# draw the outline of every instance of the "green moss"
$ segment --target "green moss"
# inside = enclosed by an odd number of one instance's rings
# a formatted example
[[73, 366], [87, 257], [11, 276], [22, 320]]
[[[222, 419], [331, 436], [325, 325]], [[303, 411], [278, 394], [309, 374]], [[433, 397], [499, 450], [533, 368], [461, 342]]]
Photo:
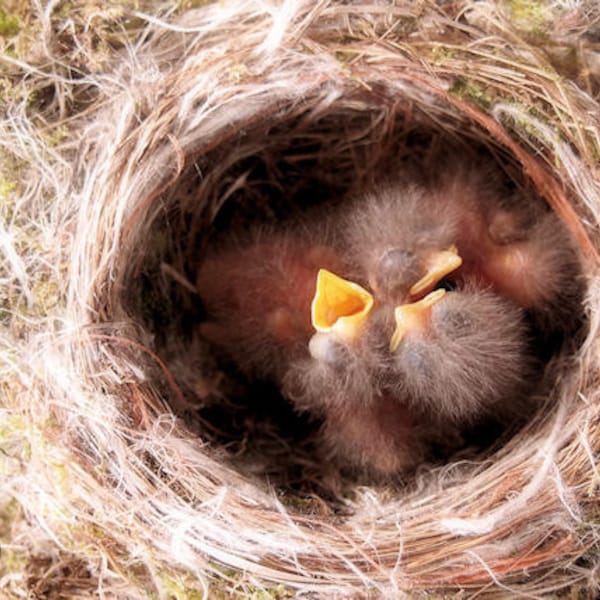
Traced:
[[0, 36], [6, 38], [10, 38], [16, 36], [19, 32], [21, 27], [19, 18], [13, 14], [9, 14], [0, 6]]
[[232, 592], [228, 587], [221, 588], [217, 586], [211, 586], [210, 593], [210, 597], [215, 600], [228, 600], [232, 598], [242, 598], [246, 600], [287, 600], [294, 597], [293, 592], [281, 584], [271, 588], [259, 589], [255, 586], [247, 584], [242, 584], [236, 587], [236, 593]]
[[55, 8], [55, 14], [58, 18], [63, 19], [67, 18], [74, 9], [74, 5], [70, 2], [60, 2]]
[[259, 587], [249, 582], [245, 573], [219, 564], [211, 563], [212, 569], [214, 573], [210, 582], [209, 597], [213, 600], [230, 600], [231, 598], [249, 600], [287, 600], [294, 597], [294, 592], [282, 584], [267, 588]]
[[[0, 427], [0, 476], [6, 476], [12, 472], [19, 468], [20, 461], [27, 462], [31, 457], [31, 448], [23, 433], [27, 429], [28, 425], [22, 417], [18, 415], [10, 415], [10, 412], [8, 416], [3, 416], [3, 421]], [[6, 394], [6, 389], [1, 391]]]
[[334, 52], [334, 58], [339, 62], [341, 67], [344, 71], [346, 75], [351, 76], [351, 72], [349, 68], [349, 64], [358, 56], [358, 52], [353, 49], [339, 49]]
[[16, 182], [0, 176], [0, 203], [3, 203], [9, 199], [9, 197], [16, 188], [17, 184]]
[[64, 124], [52, 130], [48, 136], [47, 139], [49, 146], [54, 147], [59, 145], [63, 141], [68, 138], [70, 132], [68, 128]]
[[190, 577], [163, 572], [159, 573], [159, 578], [163, 593], [166, 593], [168, 597], [174, 600], [202, 600], [205, 596], [203, 590], [198, 587], [198, 582]]
[[201, 8], [214, 3], [219, 0], [180, 0], [177, 5], [177, 10], [185, 11], [191, 9]]
[[43, 316], [48, 314], [60, 304], [60, 291], [57, 282], [49, 278], [40, 278], [34, 282], [32, 289], [36, 309], [35, 313]]
[[547, 2], [540, 0], [511, 0], [508, 2], [509, 16], [512, 24], [521, 31], [536, 37], [543, 37], [547, 35], [548, 28], [551, 22], [552, 15]]
[[2, 560], [0, 560], [0, 578], [6, 575], [18, 573], [25, 573], [28, 565], [29, 560], [25, 553], [13, 549], [9, 547], [3, 547], [2, 552]]
[[466, 79], [462, 77], [457, 77], [448, 91], [461, 99], [466, 99], [486, 110], [488, 110], [493, 105], [495, 98], [490, 92], [490, 91], [477, 83]]
[[0, 506], [0, 540], [5, 541], [9, 541], [11, 530], [11, 523], [17, 519], [20, 513], [20, 509], [17, 502], [13, 497], [4, 504]]
[[250, 597], [249, 595], [250, 600], [283, 600], [288, 598], [292, 598], [292, 593], [288, 590], [281, 584], [275, 587], [263, 590], [258, 590], [251, 592]]
[[433, 47], [431, 54], [431, 61], [438, 65], [442, 65], [457, 56], [457, 50], [443, 45], [437, 45]]

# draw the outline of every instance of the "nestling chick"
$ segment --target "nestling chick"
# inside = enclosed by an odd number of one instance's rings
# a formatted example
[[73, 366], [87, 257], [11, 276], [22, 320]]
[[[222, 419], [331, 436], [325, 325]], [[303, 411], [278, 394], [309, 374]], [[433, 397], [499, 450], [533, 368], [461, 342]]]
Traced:
[[317, 278], [317, 286], [311, 309], [312, 322], [317, 330], [308, 344], [310, 355], [290, 361], [288, 370], [282, 382], [282, 390], [297, 408], [322, 417], [321, 448], [327, 457], [342, 466], [356, 468], [372, 476], [389, 475], [405, 471], [422, 461], [426, 453], [426, 444], [422, 425], [413, 419], [410, 409], [397, 398], [391, 396], [383, 387], [388, 342], [385, 338], [388, 332], [381, 330], [378, 319], [373, 319], [370, 313], [373, 306], [372, 296], [359, 286], [321, 270]]
[[328, 410], [321, 432], [321, 445], [323, 454], [343, 467], [347, 467], [376, 479], [397, 475], [411, 470], [426, 459], [431, 438], [432, 425], [426, 420], [420, 418], [394, 397], [383, 395], [375, 398], [371, 404], [354, 403], [349, 400], [347, 410]]
[[455, 245], [459, 235], [461, 216], [457, 206], [434, 201], [427, 190], [414, 185], [391, 182], [379, 186], [357, 199], [338, 217], [340, 229], [343, 233], [343, 248], [351, 266], [350, 279], [361, 283], [371, 289], [378, 302], [395, 306], [430, 291], [446, 275], [456, 270], [462, 262]]
[[432, 202], [446, 205], [458, 215], [459, 234], [455, 243], [464, 263], [458, 275], [467, 280], [477, 279], [481, 285], [489, 285], [500, 294], [524, 308], [533, 319], [538, 333], [544, 336], [553, 333], [564, 335], [573, 334], [577, 321], [574, 317], [583, 295], [580, 264], [573, 240], [557, 216], [539, 201], [514, 193], [501, 193], [498, 181], [490, 167], [468, 169], [464, 165], [445, 170], [431, 191]]
[[290, 359], [307, 355], [308, 342], [313, 332], [310, 316], [310, 305], [314, 295], [317, 272], [323, 267], [341, 271], [343, 263], [331, 247], [324, 245], [316, 232], [264, 232], [260, 233], [253, 232], [245, 239], [237, 238], [211, 252], [203, 263], [197, 275], [196, 285], [207, 314], [207, 319], [200, 327], [201, 334], [220, 349], [251, 377], [279, 380], [285, 374]]
[[[441, 424], [451, 422], [464, 427], [492, 414], [497, 417], [518, 415], [522, 405], [523, 397], [533, 378], [533, 361], [530, 356], [529, 335], [523, 312], [510, 301], [489, 290], [478, 289], [472, 285], [466, 285], [447, 293], [437, 290], [419, 302], [400, 306], [395, 309], [396, 328], [392, 340], [387, 379], [391, 395], [404, 400], [413, 411], [426, 415]], [[435, 295], [434, 301], [425, 301]]]

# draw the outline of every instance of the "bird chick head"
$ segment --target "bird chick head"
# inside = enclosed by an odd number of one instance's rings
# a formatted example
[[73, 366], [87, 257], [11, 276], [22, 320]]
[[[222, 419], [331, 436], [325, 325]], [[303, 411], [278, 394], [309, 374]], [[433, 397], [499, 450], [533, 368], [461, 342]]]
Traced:
[[423, 263], [419, 256], [413, 251], [400, 247], [393, 247], [385, 250], [378, 259], [372, 269], [369, 283], [379, 300], [397, 301], [398, 298], [403, 298], [414, 282], [418, 280], [423, 270]]
[[447, 250], [437, 250], [433, 249], [414, 251], [399, 247], [389, 248], [383, 252], [373, 267], [369, 282], [379, 300], [390, 303], [398, 303], [403, 301], [408, 297], [420, 297], [432, 291], [438, 282], [461, 266], [462, 260], [455, 245], [451, 245]]
[[419, 301], [402, 305], [395, 308], [394, 313], [396, 323], [396, 327], [391, 339], [389, 347], [391, 352], [395, 352], [398, 348], [402, 340], [407, 333], [423, 330], [427, 328], [429, 318], [432, 306], [443, 298], [446, 292], [444, 289], [438, 289], [431, 292]]
[[346, 340], [354, 339], [364, 324], [373, 306], [374, 301], [372, 295], [360, 285], [344, 279], [325, 269], [320, 269], [317, 278], [316, 292], [311, 305], [311, 321], [316, 330], [320, 332], [333, 333]]

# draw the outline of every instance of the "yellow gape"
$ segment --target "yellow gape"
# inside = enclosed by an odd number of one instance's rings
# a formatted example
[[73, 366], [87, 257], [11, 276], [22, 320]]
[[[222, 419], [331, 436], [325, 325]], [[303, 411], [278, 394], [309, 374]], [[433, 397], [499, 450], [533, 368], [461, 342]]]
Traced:
[[325, 269], [320, 269], [317, 278], [316, 292], [311, 305], [311, 318], [312, 324], [317, 331], [324, 332], [332, 332], [348, 340], [354, 339], [366, 320], [373, 306], [373, 297], [369, 292], [357, 284], [346, 280]]
[[411, 287], [409, 291], [412, 296], [416, 296], [428, 292], [444, 277], [455, 270], [462, 265], [462, 259], [458, 254], [457, 246], [453, 245], [448, 250], [432, 253], [426, 263], [427, 271], [425, 275]]
[[416, 302], [399, 306], [395, 308], [394, 313], [396, 324], [396, 328], [392, 336], [390, 343], [390, 351], [395, 352], [405, 335], [410, 332], [424, 329], [427, 325], [431, 307], [440, 300], [446, 293], [444, 289], [438, 289], [430, 293], [422, 299]]

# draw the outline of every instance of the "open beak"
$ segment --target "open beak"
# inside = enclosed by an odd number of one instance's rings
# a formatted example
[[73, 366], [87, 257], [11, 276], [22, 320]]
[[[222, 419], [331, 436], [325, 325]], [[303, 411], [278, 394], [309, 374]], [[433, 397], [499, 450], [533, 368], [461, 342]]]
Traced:
[[413, 303], [401, 305], [395, 308], [394, 312], [396, 323], [396, 328], [392, 336], [390, 343], [390, 351], [395, 353], [405, 335], [410, 332], [421, 330], [425, 327], [430, 315], [431, 307], [441, 299], [447, 292], [443, 289], [439, 289], [430, 293], [420, 300]]
[[417, 296], [430, 291], [441, 279], [461, 266], [462, 260], [458, 253], [457, 247], [453, 244], [448, 250], [444, 251], [436, 252], [430, 255], [426, 263], [427, 271], [425, 275], [410, 288], [409, 292], [411, 296]]
[[311, 318], [312, 324], [317, 331], [324, 332], [334, 332], [348, 340], [352, 340], [363, 325], [373, 306], [373, 297], [369, 292], [357, 284], [346, 280], [325, 269], [320, 269], [317, 278], [316, 292], [311, 305]]

